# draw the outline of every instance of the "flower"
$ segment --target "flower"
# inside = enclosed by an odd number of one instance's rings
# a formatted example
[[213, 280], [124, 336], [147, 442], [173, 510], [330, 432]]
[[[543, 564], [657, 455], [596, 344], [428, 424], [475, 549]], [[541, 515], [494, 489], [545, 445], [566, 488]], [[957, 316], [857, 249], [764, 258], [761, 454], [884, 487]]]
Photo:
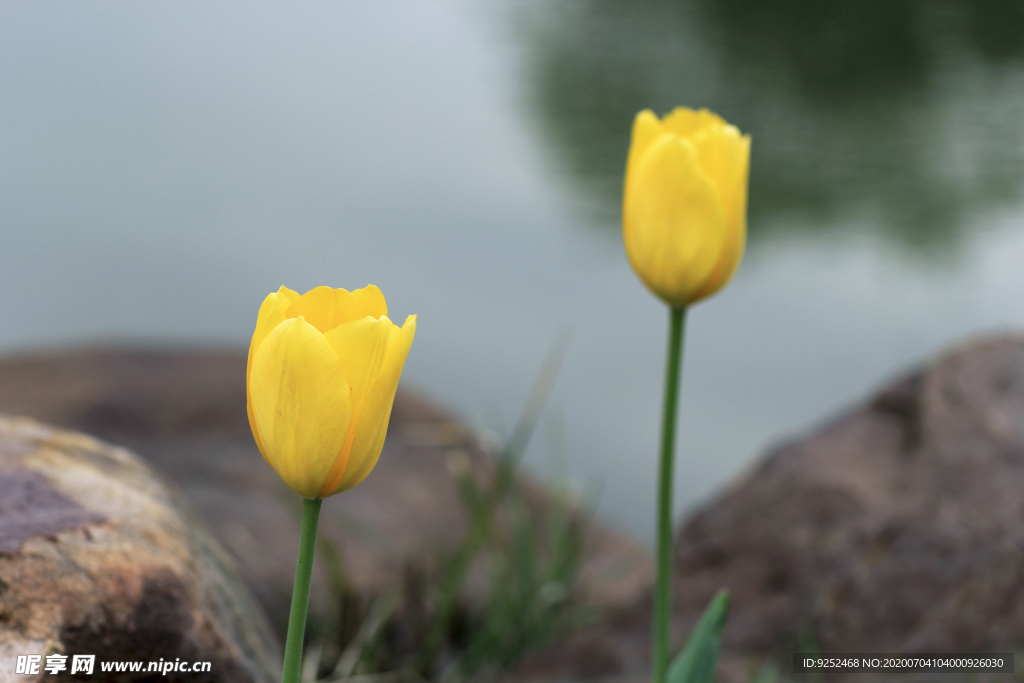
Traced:
[[250, 424], [256, 443], [265, 459], [293, 490], [308, 499], [322, 498], [355, 487], [373, 470], [382, 449], [397, 386], [416, 329], [416, 316], [409, 316], [401, 329], [388, 319], [385, 299], [378, 288], [372, 285], [351, 292], [320, 286], [302, 295], [285, 287], [267, 296], [260, 308], [248, 356], [247, 379], [247, 405]]
[[650, 110], [641, 111], [635, 118], [626, 169], [623, 208], [623, 234], [626, 251], [632, 267], [646, 286], [672, 307], [686, 306], [717, 292], [731, 279], [742, 257], [746, 239], [746, 211], [750, 138], [709, 110], [675, 109], [661, 120]]

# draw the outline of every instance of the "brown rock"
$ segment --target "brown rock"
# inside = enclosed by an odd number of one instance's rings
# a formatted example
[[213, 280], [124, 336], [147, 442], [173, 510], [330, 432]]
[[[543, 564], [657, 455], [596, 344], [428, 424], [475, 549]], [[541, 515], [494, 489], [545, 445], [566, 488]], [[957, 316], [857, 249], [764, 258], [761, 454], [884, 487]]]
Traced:
[[1009, 337], [982, 341], [947, 354], [809, 436], [774, 450], [757, 468], [688, 521], [676, 540], [676, 618], [684, 632], [716, 589], [727, 585], [735, 596], [726, 633], [727, 670], [742, 680], [741, 655], [779, 653], [789, 667], [787, 655], [815, 642], [822, 652], [930, 652], [1011, 651], [1024, 637], [1024, 338]]
[[[299, 499], [263, 461], [252, 440], [245, 409], [245, 352], [91, 350], [15, 357], [0, 362], [0, 409], [87, 431], [135, 450], [182, 490], [195, 509], [232, 554], [247, 585], [253, 590], [282, 636], [286, 623], [298, 542]], [[463, 461], [483, 477], [493, 466], [492, 454], [447, 413], [401, 389], [396, 399], [385, 446], [377, 467], [362, 485], [326, 501], [321, 512], [321, 531], [342, 553], [353, 588], [366, 596], [397, 585], [409, 563], [416, 564], [443, 545], [453, 545], [465, 529], [464, 515], [450, 466]], [[644, 548], [598, 524], [590, 529], [582, 573], [588, 601], [610, 609], [634, 602], [651, 582], [652, 564]], [[320, 551], [310, 608], [317, 612], [328, 598]], [[541, 487], [533, 487], [537, 496], [546, 496]]]
[[68, 655], [65, 672], [46, 680], [70, 680], [71, 655], [96, 655], [93, 680], [152, 680], [153, 673], [102, 675], [102, 662], [177, 660], [211, 663], [209, 672], [167, 673], [166, 680], [253, 682], [270, 682], [279, 678], [279, 651], [268, 623], [234, 574], [229, 558], [145, 465], [129, 452], [79, 434], [61, 431], [24, 418], [0, 418], [0, 681], [37, 680], [14, 673], [17, 655]]

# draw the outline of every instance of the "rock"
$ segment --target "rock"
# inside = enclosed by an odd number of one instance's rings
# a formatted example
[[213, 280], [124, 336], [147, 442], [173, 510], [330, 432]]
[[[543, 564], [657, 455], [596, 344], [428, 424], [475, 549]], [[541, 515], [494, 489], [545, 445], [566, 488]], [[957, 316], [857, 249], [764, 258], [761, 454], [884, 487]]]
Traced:
[[678, 631], [685, 633], [716, 588], [728, 585], [734, 597], [725, 637], [727, 679], [750, 680], [742, 665], [743, 656], [777, 654], [788, 671], [790, 653], [814, 645], [826, 652], [948, 652], [1011, 651], [1024, 640], [1024, 337], [1006, 337], [982, 341], [953, 351], [886, 388], [867, 403], [835, 419], [811, 435], [775, 449], [750, 473], [688, 521], [675, 540]]
[[55, 429], [29, 419], [0, 417], [0, 681], [37, 680], [16, 674], [16, 656], [52, 654], [67, 655], [64, 673], [46, 680], [80, 680], [79, 676], [69, 677], [73, 655], [96, 655], [92, 680], [155, 680], [152, 673], [114, 677], [101, 673], [103, 661], [165, 661], [210, 662], [209, 672], [167, 673], [161, 680], [271, 683], [279, 678], [280, 650], [268, 623], [237, 577], [227, 556], [146, 465], [131, 453], [82, 435]]
[[[179, 487], [215, 535], [231, 553], [245, 581], [263, 605], [281, 636], [286, 626], [298, 541], [299, 499], [264, 462], [253, 442], [245, 410], [245, 352], [222, 352], [135, 350], [89, 350], [13, 357], [0, 362], [0, 411], [22, 414], [88, 432], [135, 450]], [[460, 538], [466, 523], [450, 464], [464, 461], [482, 477], [493, 467], [493, 453], [448, 414], [406, 390], [398, 391], [385, 446], [377, 467], [359, 487], [325, 501], [321, 515], [322, 536], [338, 548], [347, 567], [349, 585], [359, 594], [369, 596], [399, 584], [407, 568]], [[596, 523], [589, 530], [582, 571], [586, 600], [609, 611], [635, 602], [653, 579], [651, 558], [639, 544]], [[323, 551], [319, 551], [310, 610], [322, 609], [329, 598]], [[545, 498], [543, 487], [532, 485], [535, 496]]]

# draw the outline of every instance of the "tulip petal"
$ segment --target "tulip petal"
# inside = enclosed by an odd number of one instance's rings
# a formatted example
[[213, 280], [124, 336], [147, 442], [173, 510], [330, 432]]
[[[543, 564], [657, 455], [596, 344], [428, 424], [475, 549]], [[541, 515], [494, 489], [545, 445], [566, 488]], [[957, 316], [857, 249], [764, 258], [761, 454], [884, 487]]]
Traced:
[[646, 109], [637, 114], [634, 120], [631, 137], [631, 142], [627, 159], [627, 170], [626, 174], [627, 182], [631, 175], [630, 170], [634, 168], [643, 154], [666, 131], [662, 123], [650, 109]]
[[256, 326], [250, 347], [252, 354], [256, 351], [263, 340], [277, 325], [288, 317], [285, 313], [295, 300], [300, 298], [298, 293], [283, 286], [278, 291], [267, 296], [261, 306], [258, 314]]
[[389, 322], [387, 346], [378, 372], [366, 388], [359, 410], [360, 416], [355, 425], [347, 469], [337, 481], [331, 481], [322, 495], [329, 495], [350, 489], [363, 481], [375, 467], [384, 443], [395, 395], [404, 364], [416, 332], [416, 315], [408, 316], [401, 329]]
[[364, 288], [351, 291], [351, 296], [360, 314], [358, 317], [362, 317], [369, 316], [375, 318], [379, 318], [387, 316], [387, 307], [385, 299], [379, 288], [371, 284]]
[[383, 295], [377, 287], [370, 285], [368, 287], [350, 292], [344, 289], [334, 289], [324, 286], [317, 287], [307, 292], [297, 299], [288, 309], [286, 315], [291, 318], [303, 315], [311, 325], [325, 333], [339, 325], [370, 316], [377, 318], [386, 315], [387, 311]]
[[385, 316], [379, 319], [367, 316], [361, 319], [340, 325], [324, 335], [337, 354], [348, 379], [354, 404], [359, 401], [367, 386], [380, 370], [393, 333], [400, 329]]
[[736, 127], [728, 125], [704, 130], [690, 138], [697, 151], [697, 157], [701, 168], [718, 190], [725, 207], [727, 230], [742, 230], [745, 226], [746, 193], [749, 162], [749, 136], [742, 136]]
[[691, 138], [698, 133], [705, 130], [727, 126], [727, 122], [717, 115], [706, 109], [694, 110], [683, 107], [678, 107], [664, 117], [662, 123], [666, 129], [686, 138]]
[[623, 234], [627, 254], [635, 271], [650, 289], [672, 306], [682, 306], [692, 301], [693, 294], [706, 283], [719, 261], [723, 248], [725, 227], [722, 203], [717, 189], [701, 169], [692, 143], [671, 133], [665, 133], [654, 142], [638, 161], [626, 183], [623, 210]]
[[750, 137], [741, 135], [732, 125], [703, 131], [693, 138], [702, 168], [719, 190], [725, 211], [725, 240], [719, 263], [707, 281], [695, 295], [695, 300], [707, 297], [716, 292], [731, 280], [742, 258], [746, 241], [746, 215], [749, 169]]
[[[368, 316], [359, 320], [342, 324], [324, 335], [337, 354], [349, 381], [352, 412], [352, 421], [334, 465], [325, 480], [324, 492], [334, 487], [351, 464], [351, 456], [354, 446], [366, 424], [378, 420], [379, 416], [364, 410], [367, 389], [378, 377], [392, 336], [398, 332], [398, 328], [385, 316], [378, 320]], [[361, 447], [356, 443], [355, 451]]]
[[287, 314], [288, 318], [304, 317], [308, 323], [312, 325], [322, 333], [331, 330], [347, 318], [351, 318], [353, 306], [350, 293], [343, 289], [334, 289], [324, 286], [318, 286], [304, 294], [288, 308]]
[[254, 422], [261, 438], [266, 459], [292, 489], [307, 498], [317, 497], [346, 437], [352, 419], [349, 389], [341, 362], [332, 346], [315, 327], [301, 317], [280, 322], [265, 338], [255, 353], [249, 383]]
[[300, 297], [298, 293], [281, 285], [278, 291], [267, 296], [261, 306], [258, 314], [256, 326], [250, 345], [247, 363], [246, 379], [247, 397], [247, 411], [251, 428], [257, 445], [266, 460], [266, 456], [254, 417], [249, 389], [249, 382], [253, 360], [255, 353], [266, 336], [279, 324], [286, 318], [284, 313], [291, 304]]

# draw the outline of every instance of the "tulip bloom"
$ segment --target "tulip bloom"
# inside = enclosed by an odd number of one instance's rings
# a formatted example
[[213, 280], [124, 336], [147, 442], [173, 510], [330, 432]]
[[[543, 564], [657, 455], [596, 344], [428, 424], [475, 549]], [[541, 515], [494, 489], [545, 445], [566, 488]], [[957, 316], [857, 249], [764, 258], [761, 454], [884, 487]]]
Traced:
[[[668, 682], [672, 594], [672, 501], [675, 429], [686, 312], [688, 306], [720, 290], [732, 277], [742, 257], [746, 239], [746, 208], [749, 167], [750, 139], [710, 111], [676, 108], [661, 121], [648, 109], [635, 116], [624, 184], [623, 229], [625, 248], [632, 267], [645, 285], [671, 307], [659, 464], [656, 527], [656, 569], [652, 664], [654, 683]], [[728, 599], [724, 597], [713, 601], [707, 627], [677, 658], [673, 670], [693, 671], [693, 647], [714, 653], [712, 667], [717, 659], [717, 645], [711, 645], [720, 635]]]
[[673, 308], [685, 307], [718, 291], [731, 279], [742, 257], [746, 239], [746, 212], [750, 143], [750, 138], [708, 110], [695, 111], [678, 107], [660, 121], [649, 109], [639, 113], [634, 122], [625, 178], [623, 213], [623, 232], [626, 251], [632, 267], [647, 287]]
[[385, 298], [376, 286], [353, 291], [318, 287], [302, 295], [284, 287], [267, 296], [260, 308], [247, 362], [247, 409], [252, 432], [263, 457], [292, 489], [307, 499], [319, 499], [357, 486], [373, 469], [381, 452], [400, 375], [415, 333], [416, 316], [409, 316], [401, 329], [388, 319]]

